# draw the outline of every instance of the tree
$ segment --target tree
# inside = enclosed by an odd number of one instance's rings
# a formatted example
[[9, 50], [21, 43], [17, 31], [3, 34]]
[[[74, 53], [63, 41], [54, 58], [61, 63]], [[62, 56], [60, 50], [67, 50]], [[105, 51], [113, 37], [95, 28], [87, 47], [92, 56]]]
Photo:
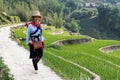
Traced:
[[75, 19], [71, 19], [71, 21], [70, 22], [65, 24], [65, 27], [69, 30], [73, 32], [79, 32], [80, 28], [76, 20]]
[[89, 18], [96, 15], [96, 11], [93, 10], [89, 8], [90, 9], [84, 8], [86, 9], [78, 10], [73, 11], [71, 15], [70, 14], [70, 18], [73, 18], [77, 20]]
[[3, 0], [0, 0], [0, 10], [4, 11], [3, 10]]
[[70, 8], [71, 11], [75, 10], [77, 7], [77, 5], [76, 5], [74, 0], [69, 0], [71, 1], [67, 1], [65, 5], [65, 6]]
[[111, 5], [101, 5], [96, 9], [98, 9], [98, 13], [99, 13], [98, 17], [100, 24], [98, 25], [103, 26], [104, 26], [104, 29], [108, 29], [107, 30], [112, 32], [118, 35], [120, 35], [120, 25], [119, 27], [120, 23], [120, 8], [119, 7], [115, 7]]

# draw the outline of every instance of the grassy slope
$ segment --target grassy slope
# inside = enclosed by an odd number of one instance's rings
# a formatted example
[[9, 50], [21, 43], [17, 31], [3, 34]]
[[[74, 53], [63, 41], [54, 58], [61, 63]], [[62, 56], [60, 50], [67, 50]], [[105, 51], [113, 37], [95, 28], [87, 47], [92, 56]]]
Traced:
[[6, 66], [6, 65], [3, 64], [3, 61], [1, 57], [0, 58], [0, 80], [13, 80], [13, 79], [12, 75], [10, 78], [9, 74], [9, 70]]
[[[45, 51], [47, 51], [48, 51], [56, 55], [58, 55], [64, 57], [64, 58], [72, 61], [87, 68], [92, 71], [101, 76], [102, 80], [115, 80], [120, 79], [120, 76], [117, 75], [120, 75], [120, 68], [119, 68], [112, 64], [115, 64], [120, 65], [119, 60], [120, 62], [120, 58], [118, 57], [114, 57], [114, 54], [112, 55], [105, 54], [99, 51], [99, 48], [107, 45], [118, 44], [120, 44], [120, 41], [110, 40], [95, 40], [91, 43], [84, 44], [72, 45], [68, 45], [62, 46], [60, 50], [55, 49], [51, 48], [45, 48]], [[88, 78], [84, 76], [88, 76], [90, 77], [92, 76], [80, 69], [75, 66], [65, 62], [53, 56], [52, 56], [46, 52], [44, 54], [44, 55], [43, 59], [47, 65], [48, 64], [54, 70], [63, 77], [67, 80], [75, 79], [78, 80], [82, 77], [83, 78]], [[53, 42], [60, 39], [78, 38], [78, 36], [72, 36], [54, 35], [46, 34], [50, 32], [49, 30], [47, 31], [42, 31], [45, 33], [43, 33], [45, 37], [45, 45], [48, 45]], [[23, 34], [22, 36], [20, 35], [21, 33], [24, 34], [20, 31], [26, 30], [24, 29], [22, 30], [18, 29], [15, 31], [15, 35], [17, 35], [19, 37], [25, 37]], [[25, 44], [25, 41], [19, 44]], [[113, 63], [110, 63], [111, 62]]]

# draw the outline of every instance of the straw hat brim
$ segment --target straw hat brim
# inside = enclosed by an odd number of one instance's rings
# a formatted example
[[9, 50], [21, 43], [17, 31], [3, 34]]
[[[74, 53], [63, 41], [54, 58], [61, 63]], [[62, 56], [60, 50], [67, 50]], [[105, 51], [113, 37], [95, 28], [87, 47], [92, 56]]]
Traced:
[[40, 19], [43, 19], [43, 16], [41, 15], [35, 15], [30, 17], [32, 18], [38, 16], [36, 17], [40, 17]]

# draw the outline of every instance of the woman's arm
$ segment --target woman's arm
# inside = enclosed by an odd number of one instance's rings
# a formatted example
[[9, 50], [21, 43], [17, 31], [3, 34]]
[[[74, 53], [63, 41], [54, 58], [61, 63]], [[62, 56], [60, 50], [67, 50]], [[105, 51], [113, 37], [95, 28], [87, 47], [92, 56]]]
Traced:
[[26, 35], [26, 43], [28, 46], [29, 43], [31, 30], [31, 24], [29, 24], [28, 27]]

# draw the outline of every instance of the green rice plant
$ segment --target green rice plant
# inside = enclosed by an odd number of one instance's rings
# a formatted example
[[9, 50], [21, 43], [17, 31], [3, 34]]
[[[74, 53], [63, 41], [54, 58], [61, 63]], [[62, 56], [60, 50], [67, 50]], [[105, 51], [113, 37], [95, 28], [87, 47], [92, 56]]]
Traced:
[[[117, 67], [104, 61], [100, 59], [95, 58], [89, 55], [84, 54], [86, 53], [78, 52], [80, 53], [76, 52], [71, 52], [68, 50], [64, 51], [64, 50], [49, 49], [46, 50], [52, 53], [62, 57], [69, 60], [74, 62], [82, 66], [83, 66], [99, 75], [100, 75], [102, 80], [107, 80], [105, 79], [112, 80], [116, 80], [118, 78], [119, 80], [120, 77], [117, 75], [120, 75], [120, 68]], [[89, 52], [88, 54], [90, 54]]]
[[111, 56], [113, 56], [117, 58], [120, 58], [120, 50], [115, 51], [108, 54]]
[[50, 67], [58, 74], [66, 80], [92, 80], [92, 75], [91, 75], [83, 70], [71, 64], [66, 62], [51, 55], [46, 52], [44, 52], [44, 58], [43, 56], [44, 63], [48, 65]]

